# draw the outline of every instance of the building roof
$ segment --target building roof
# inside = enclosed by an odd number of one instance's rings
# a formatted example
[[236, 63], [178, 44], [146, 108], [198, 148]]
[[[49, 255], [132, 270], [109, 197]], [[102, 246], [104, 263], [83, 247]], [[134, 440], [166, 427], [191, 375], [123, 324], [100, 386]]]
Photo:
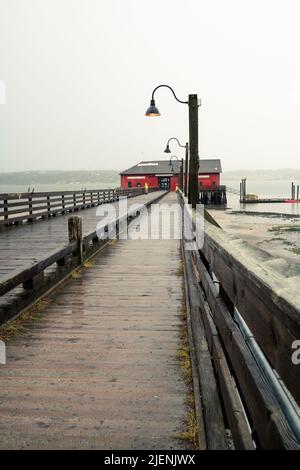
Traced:
[[[120, 175], [134, 175], [157, 174], [168, 174], [172, 173], [172, 167], [173, 166], [175, 173], [179, 173], [180, 167], [181, 162], [174, 159], [172, 159], [172, 165], [171, 167], [169, 158], [168, 160], [163, 160], [143, 161], [133, 166], [128, 169], [121, 172]], [[199, 159], [199, 173], [203, 174], [216, 173], [222, 173], [221, 163], [220, 159]]]

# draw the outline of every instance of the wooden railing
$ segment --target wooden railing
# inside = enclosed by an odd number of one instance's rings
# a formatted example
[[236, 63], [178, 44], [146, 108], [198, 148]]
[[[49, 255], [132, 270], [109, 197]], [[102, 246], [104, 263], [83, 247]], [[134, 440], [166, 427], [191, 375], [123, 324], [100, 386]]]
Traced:
[[[117, 201], [120, 196], [125, 196], [130, 197], [145, 193], [144, 188], [135, 188], [125, 189], [118, 188], [114, 189], [89, 190], [73, 191], [62, 191], [27, 193], [4, 193], [0, 194], [0, 225], [16, 224], [22, 222], [31, 222], [34, 220], [80, 210], [106, 203]], [[155, 190], [155, 187], [150, 190]]]
[[[300, 366], [293, 363], [292, 358], [294, 341], [300, 339], [300, 315], [299, 270], [282, 259], [275, 258], [262, 250], [252, 247], [246, 242], [223, 231], [205, 220], [204, 241], [203, 245], [195, 239], [191, 250], [187, 250], [187, 239], [182, 243], [190, 311], [191, 334], [197, 360], [205, 425], [208, 430], [208, 448], [223, 448], [224, 444], [222, 429], [228, 421], [235, 447], [251, 449], [255, 446], [270, 449], [284, 448], [289, 449], [300, 449], [300, 421], [296, 402], [300, 403]], [[185, 207], [183, 225], [189, 234], [188, 238], [193, 239], [195, 228], [193, 213], [183, 195], [179, 193], [180, 203]], [[215, 403], [218, 394], [220, 405]]]
[[[69, 232], [69, 243], [51, 252], [46, 256], [20, 268], [11, 272], [7, 275], [1, 277], [0, 284], [0, 297], [9, 293], [19, 286], [23, 286], [24, 290], [29, 293], [29, 299], [31, 301], [38, 297], [66, 276], [73, 270], [80, 266], [90, 257], [110, 241], [109, 237], [105, 236], [109, 229], [107, 222], [99, 223], [96, 229], [86, 234], [82, 234], [81, 218], [73, 215], [66, 222], [66, 228]], [[118, 214], [115, 219], [111, 220], [110, 224], [116, 228], [116, 236], [124, 226], [123, 222], [129, 221], [141, 212], [140, 211], [165, 195], [165, 192], [160, 191], [157, 195], [140, 204], [136, 203], [131, 207], [129, 206], [126, 212]], [[28, 297], [25, 298], [25, 305], [23, 305], [23, 299], [17, 296], [14, 300], [12, 310], [8, 309], [0, 312], [0, 324], [8, 320], [18, 312], [22, 308], [27, 306], [28, 302]], [[136, 195], [137, 191], [131, 191], [123, 190], [118, 192], [118, 197], [126, 195]], [[47, 268], [51, 268], [53, 272], [47, 280], [45, 275]], [[145, 192], [142, 188], [138, 193]]]

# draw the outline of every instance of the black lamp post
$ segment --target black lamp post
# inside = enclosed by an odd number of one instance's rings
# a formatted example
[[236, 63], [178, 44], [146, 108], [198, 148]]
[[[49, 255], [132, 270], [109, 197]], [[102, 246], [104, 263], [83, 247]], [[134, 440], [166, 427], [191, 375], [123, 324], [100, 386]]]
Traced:
[[180, 147], [185, 148], [185, 171], [183, 177], [182, 186], [181, 188], [184, 192], [185, 196], [187, 196], [188, 188], [188, 143], [187, 143], [184, 145], [180, 144], [179, 140], [175, 137], [171, 137], [167, 142], [167, 145], [164, 151], [166, 153], [171, 153], [171, 151], [169, 145], [170, 141], [175, 140], [178, 144]]
[[154, 95], [157, 89], [161, 87], [166, 87], [170, 89], [174, 97], [179, 103], [188, 104], [189, 110], [189, 138], [190, 150], [189, 173], [189, 184], [188, 199], [190, 204], [195, 208], [199, 200], [198, 181], [199, 166], [198, 143], [198, 107], [199, 107], [197, 94], [189, 94], [188, 101], [182, 101], [177, 98], [173, 89], [167, 85], [159, 85], [153, 90], [150, 105], [146, 112], [146, 116], [154, 117], [160, 115], [159, 111], [155, 104]]
[[[177, 171], [179, 174], [179, 180], [178, 185], [181, 190], [183, 189], [183, 159], [181, 159], [181, 163], [179, 171], [177, 166]], [[173, 165], [172, 160], [174, 157], [179, 163], [179, 160], [177, 156], [174, 155], [170, 157], [169, 164], [172, 168], [172, 172], [175, 177], [175, 175], [176, 173]]]

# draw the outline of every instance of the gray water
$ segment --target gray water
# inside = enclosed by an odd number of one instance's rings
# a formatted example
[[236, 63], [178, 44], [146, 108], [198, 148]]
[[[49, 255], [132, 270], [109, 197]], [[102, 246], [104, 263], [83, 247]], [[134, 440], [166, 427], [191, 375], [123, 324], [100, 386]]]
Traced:
[[[291, 182], [287, 180], [257, 180], [249, 178], [247, 180], [247, 194], [252, 193], [257, 194], [259, 198], [277, 198], [275, 197], [284, 198], [291, 198]], [[239, 196], [227, 192], [228, 207], [236, 210], [251, 211], [264, 212], [281, 213], [295, 215], [300, 215], [300, 203], [261, 203], [241, 204], [239, 201]], [[239, 191], [239, 180], [230, 180], [223, 177], [222, 179], [222, 183], [231, 188], [233, 188]]]

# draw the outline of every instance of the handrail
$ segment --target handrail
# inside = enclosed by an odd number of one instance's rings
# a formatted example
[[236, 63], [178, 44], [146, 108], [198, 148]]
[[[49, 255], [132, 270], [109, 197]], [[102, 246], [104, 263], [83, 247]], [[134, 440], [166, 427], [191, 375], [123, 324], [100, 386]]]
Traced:
[[102, 204], [116, 201], [122, 196], [130, 197], [145, 193], [145, 188], [130, 188], [126, 189], [117, 188], [113, 189], [108, 189], [68, 191], [57, 191], [29, 193], [0, 193], [0, 227], [25, 222], [32, 222], [38, 219], [44, 219], [48, 217], [65, 214], [69, 212], [77, 211]]
[[[235, 311], [239, 314], [247, 326], [270, 365], [295, 401], [300, 403], [300, 367], [292, 363], [292, 345], [294, 340], [300, 338], [300, 298], [298, 286], [300, 270], [297, 265], [291, 265], [281, 258], [276, 258], [238, 238], [229, 234], [205, 220], [204, 241], [201, 246], [196, 236], [192, 255], [196, 277], [205, 298], [205, 304], [210, 312], [210, 318], [214, 323], [224, 349], [224, 353], [235, 378], [242, 397], [259, 442], [265, 448], [300, 448], [295, 421], [288, 417], [295, 416], [295, 412], [289, 413], [281, 403], [286, 403], [278, 394], [271, 379], [266, 374], [267, 367], [261, 369], [260, 360], [250, 348], [239, 326], [236, 322]], [[184, 212], [184, 224], [195, 231], [195, 211], [188, 206], [186, 199], [179, 190], [180, 203], [186, 208]], [[218, 363], [214, 364], [218, 372]]]

